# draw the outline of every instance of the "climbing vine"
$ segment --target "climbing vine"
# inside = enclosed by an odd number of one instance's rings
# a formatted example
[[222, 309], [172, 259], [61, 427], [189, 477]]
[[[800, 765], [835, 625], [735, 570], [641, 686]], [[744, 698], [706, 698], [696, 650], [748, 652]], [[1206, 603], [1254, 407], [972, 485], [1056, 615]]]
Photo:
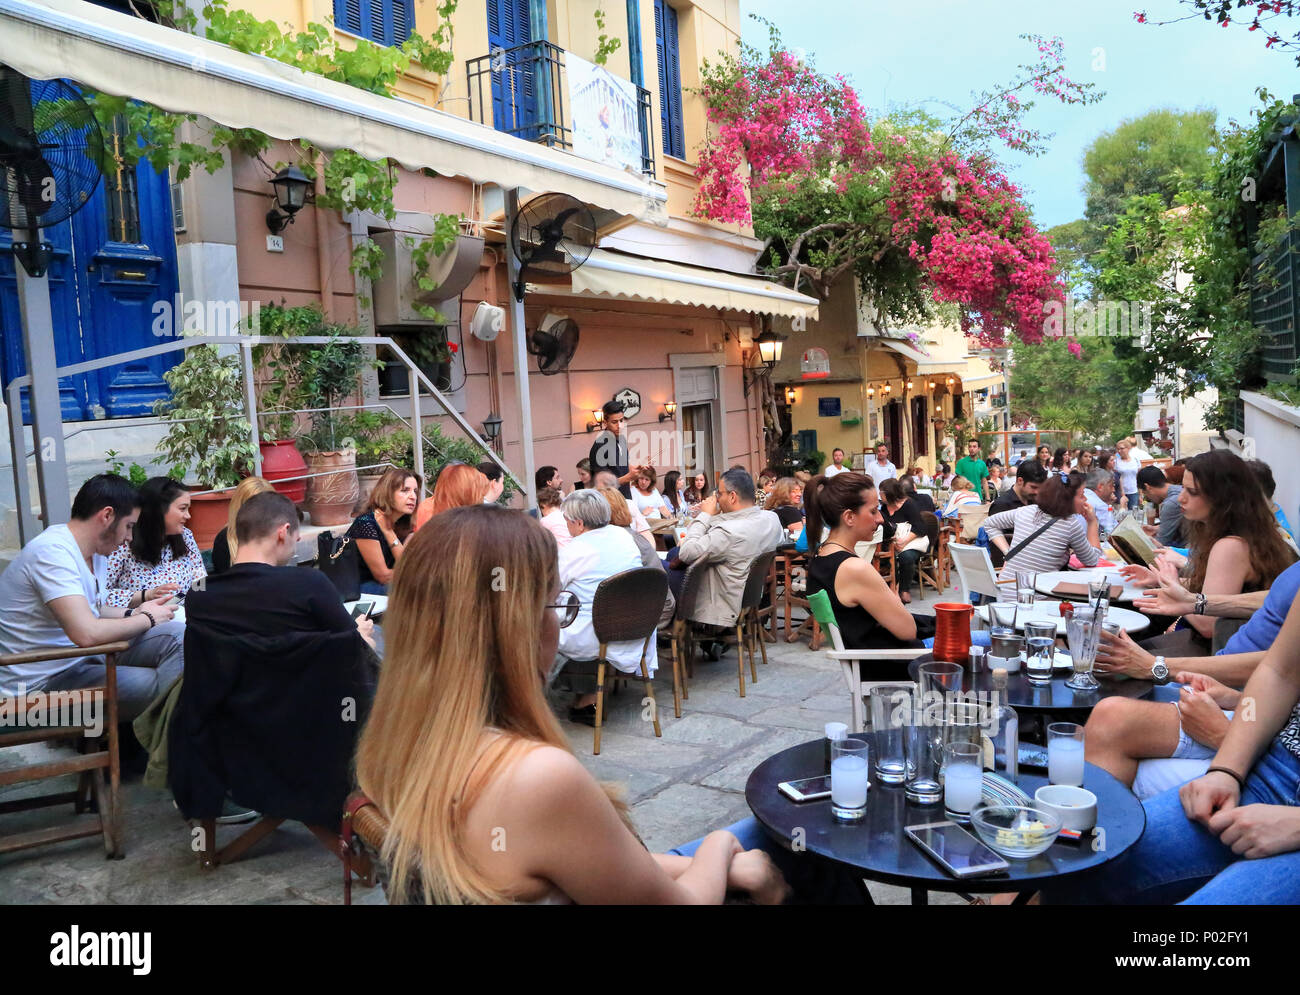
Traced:
[[594, 60], [595, 63], [602, 66], [606, 64], [610, 55], [617, 51], [621, 46], [621, 38], [609, 36], [605, 33], [606, 23], [606, 13], [598, 6], [594, 13], [595, 24], [599, 32]]

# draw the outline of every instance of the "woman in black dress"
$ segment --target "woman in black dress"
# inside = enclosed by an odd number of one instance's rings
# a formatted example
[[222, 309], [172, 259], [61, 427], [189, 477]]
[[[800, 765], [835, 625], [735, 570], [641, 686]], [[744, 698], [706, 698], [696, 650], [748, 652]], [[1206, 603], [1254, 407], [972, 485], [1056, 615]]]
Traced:
[[[855, 544], [871, 541], [883, 521], [878, 494], [871, 477], [853, 470], [828, 478], [818, 474], [805, 488], [806, 530], [813, 556], [808, 567], [808, 593], [826, 590], [846, 648], [893, 648], [922, 646], [917, 639], [917, 622], [867, 559], [855, 555]], [[826, 541], [818, 542], [824, 523], [831, 528]]]
[[[915, 581], [917, 566], [921, 557], [928, 549], [928, 532], [919, 507], [906, 492], [902, 482], [897, 479], [888, 479], [881, 482], [879, 491], [886, 520], [894, 526], [894, 535], [889, 539], [894, 548], [901, 602], [908, 605], [911, 601], [910, 589]], [[909, 526], [902, 536], [898, 534], [898, 527], [905, 524]]]

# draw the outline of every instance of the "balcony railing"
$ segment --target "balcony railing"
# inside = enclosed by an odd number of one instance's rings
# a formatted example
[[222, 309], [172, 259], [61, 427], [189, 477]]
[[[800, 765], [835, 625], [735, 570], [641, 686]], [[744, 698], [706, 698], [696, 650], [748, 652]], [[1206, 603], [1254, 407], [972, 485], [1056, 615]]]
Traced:
[[[574, 126], [568, 101], [569, 89], [564, 50], [546, 41], [533, 41], [508, 49], [501, 49], [466, 62], [471, 120], [493, 126], [498, 131], [551, 147], [572, 151], [574, 147]], [[651, 178], [655, 175], [650, 91], [638, 86], [636, 116], [640, 136], [641, 172]]]
[[1287, 232], [1271, 251], [1255, 257], [1251, 293], [1252, 321], [1265, 333], [1260, 347], [1261, 371], [1266, 379], [1283, 381], [1291, 378], [1296, 367], [1298, 339], [1296, 325], [1300, 310], [1300, 233]]

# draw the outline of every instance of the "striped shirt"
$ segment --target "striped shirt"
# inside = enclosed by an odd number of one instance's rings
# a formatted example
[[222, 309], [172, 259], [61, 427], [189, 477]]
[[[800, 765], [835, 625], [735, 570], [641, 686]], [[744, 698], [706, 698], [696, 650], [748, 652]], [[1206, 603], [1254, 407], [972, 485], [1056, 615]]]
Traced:
[[1041, 534], [1036, 536], [1003, 567], [1003, 577], [1013, 576], [1015, 571], [1049, 572], [1065, 569], [1072, 551], [1086, 567], [1096, 566], [1100, 558], [1099, 550], [1089, 544], [1085, 519], [1079, 515], [1072, 515], [1067, 518], [1052, 518], [1035, 505], [1026, 506], [989, 516], [982, 524], [989, 536], [1004, 536], [1010, 531], [1009, 548], [1013, 549], [1043, 526], [1051, 523]]

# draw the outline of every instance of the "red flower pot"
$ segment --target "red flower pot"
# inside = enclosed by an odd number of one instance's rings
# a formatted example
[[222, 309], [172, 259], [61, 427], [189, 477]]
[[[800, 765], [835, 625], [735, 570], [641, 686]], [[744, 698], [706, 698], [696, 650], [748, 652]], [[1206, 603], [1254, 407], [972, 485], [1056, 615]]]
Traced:
[[197, 544], [201, 550], [211, 549], [215, 537], [228, 523], [230, 501], [233, 494], [232, 490], [208, 494], [195, 494], [191, 495], [190, 518], [187, 526], [193, 534]]
[[259, 447], [262, 458], [262, 477], [273, 484], [274, 489], [298, 505], [304, 501], [306, 494], [306, 479], [290, 480], [283, 483], [276, 482], [289, 477], [301, 477], [307, 473], [307, 464], [292, 439], [259, 442]]

